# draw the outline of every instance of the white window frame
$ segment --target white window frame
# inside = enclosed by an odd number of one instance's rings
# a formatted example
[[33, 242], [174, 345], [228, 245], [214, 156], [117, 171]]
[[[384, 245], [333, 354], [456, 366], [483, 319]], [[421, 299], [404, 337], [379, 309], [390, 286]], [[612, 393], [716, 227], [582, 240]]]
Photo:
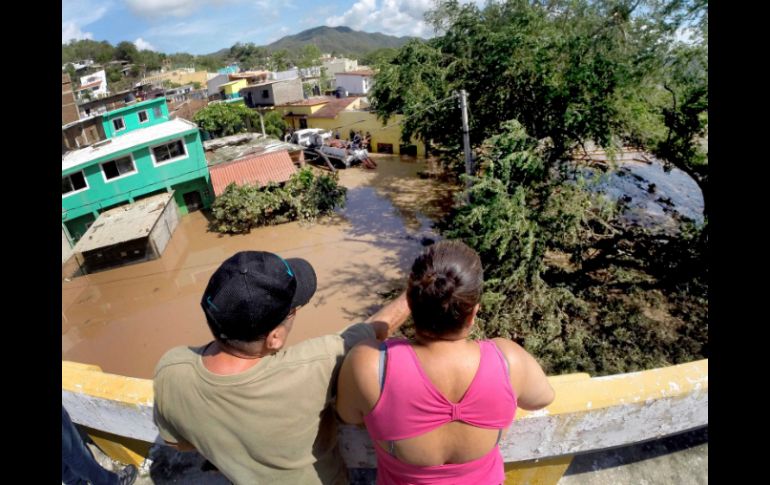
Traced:
[[[149, 114], [149, 110], [142, 110], [138, 112], [137, 113], [137, 119], [139, 120], [139, 124], [143, 124], [149, 122], [150, 120]], [[142, 120], [141, 122], [140, 113], [145, 113], [146, 117], [146, 118], [143, 122]]]
[[127, 155], [131, 162], [134, 170], [125, 173], [113, 178], [109, 179], [106, 176], [103, 166], [107, 163], [114, 162], [123, 158], [127, 157], [123, 156], [115, 158], [100, 163], [100, 170], [105, 184], [111, 183], [117, 180], [136, 174], [138, 172], [134, 158], [132, 154]]
[[[184, 137], [168, 140], [162, 143], [156, 144], [149, 147], [150, 155], [152, 160], [153, 166], [158, 167], [162, 167], [181, 160], [189, 158], [189, 153], [187, 149]], [[155, 156], [154, 151], [155, 148], [173, 143], [179, 141], [180, 141], [184, 150], [184, 155], [179, 156], [171, 159], [158, 162]]]
[[[126, 130], [126, 125], [124, 117], [120, 116], [122, 117], [117, 117], [110, 120], [112, 124], [113, 132], [115, 133]], [[123, 125], [123, 128], [119, 129], [115, 129], [115, 123], [114, 123], [116, 119], [120, 119]]]
[[77, 173], [81, 173], [85, 182], [86, 186], [84, 188], [72, 191], [66, 194], [62, 194], [62, 199], [66, 198], [77, 193], [79, 193], [87, 190], [90, 188], [87, 177], [86, 176], [84, 170], [80, 170], [80, 171], [73, 172], [65, 176], [65, 177], [69, 177], [74, 174]]

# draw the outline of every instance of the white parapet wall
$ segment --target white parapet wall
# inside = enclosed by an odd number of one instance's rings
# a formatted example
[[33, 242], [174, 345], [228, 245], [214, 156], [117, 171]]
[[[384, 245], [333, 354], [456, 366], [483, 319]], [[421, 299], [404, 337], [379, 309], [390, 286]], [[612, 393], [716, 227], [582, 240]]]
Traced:
[[[544, 410], [529, 413], [518, 409], [516, 419], [501, 442], [501, 450], [506, 463], [566, 456], [650, 440], [708, 425], [708, 359], [695, 362], [639, 372], [592, 378], [587, 373], [549, 377], [557, 395], [555, 401]], [[152, 418], [152, 381], [103, 373], [98, 367], [64, 361], [62, 368], [62, 401], [75, 423], [116, 435], [152, 443], [160, 440]], [[340, 446], [348, 466], [355, 468], [374, 468], [376, 464], [373, 447], [364, 429], [344, 425], [340, 430]]]

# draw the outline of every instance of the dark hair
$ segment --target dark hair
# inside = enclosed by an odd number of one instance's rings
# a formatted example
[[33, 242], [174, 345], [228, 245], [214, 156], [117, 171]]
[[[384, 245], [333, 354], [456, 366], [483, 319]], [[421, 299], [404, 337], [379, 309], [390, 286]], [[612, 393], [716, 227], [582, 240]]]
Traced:
[[414, 262], [408, 282], [407, 299], [416, 329], [423, 334], [438, 336], [449, 334], [460, 330], [476, 304], [480, 301], [483, 282], [483, 270], [479, 256], [475, 251], [460, 241], [441, 241], [428, 247]]

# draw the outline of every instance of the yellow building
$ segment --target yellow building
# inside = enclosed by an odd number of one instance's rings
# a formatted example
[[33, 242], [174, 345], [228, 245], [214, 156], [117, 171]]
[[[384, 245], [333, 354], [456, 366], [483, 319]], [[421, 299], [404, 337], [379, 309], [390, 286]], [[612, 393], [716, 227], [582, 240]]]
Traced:
[[247, 79], [239, 79], [220, 85], [220, 91], [224, 92], [224, 97], [228, 99], [240, 97], [239, 91], [249, 85]]
[[400, 121], [404, 116], [396, 115], [389, 119], [387, 125], [383, 125], [373, 112], [366, 110], [362, 97], [355, 97], [339, 98], [326, 96], [311, 98], [293, 103], [289, 103], [282, 105], [276, 105], [275, 109], [283, 114], [286, 122], [295, 130], [306, 128], [320, 128], [334, 132], [338, 131], [341, 139], [350, 139], [350, 130], [359, 131], [364, 136], [368, 131], [371, 135], [370, 152], [417, 155], [415, 156], [426, 157], [426, 145], [413, 137], [410, 145], [402, 145]]

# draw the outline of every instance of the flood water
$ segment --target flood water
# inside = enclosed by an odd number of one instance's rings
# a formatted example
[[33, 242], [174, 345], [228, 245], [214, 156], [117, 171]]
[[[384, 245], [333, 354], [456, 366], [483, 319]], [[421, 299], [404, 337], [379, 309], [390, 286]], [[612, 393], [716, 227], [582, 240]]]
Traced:
[[291, 223], [256, 229], [245, 235], [226, 236], [207, 231], [206, 216], [199, 211], [183, 217], [163, 255], [159, 259], [62, 281], [62, 358], [68, 360], [99, 365], [106, 372], [151, 379], [155, 364], [166, 350], [178, 345], [201, 345], [212, 339], [198, 303], [210, 276], [222, 261], [241, 250], [261, 250], [275, 252], [285, 258], [298, 257], [307, 259], [315, 268], [318, 278], [318, 290], [310, 303], [298, 312], [288, 345], [336, 331], [371, 314], [383, 301], [381, 294], [403, 284], [410, 264], [422, 248], [425, 239], [437, 239], [430, 226], [451, 206], [453, 188], [436, 180], [419, 178], [416, 172], [426, 169], [427, 162], [406, 157], [387, 156], [376, 159], [379, 166], [375, 171], [356, 168], [340, 171], [340, 183], [348, 188], [347, 206], [334, 215], [310, 225]]
[[[624, 152], [618, 161], [608, 164], [602, 169], [595, 167], [581, 165], [578, 170], [587, 180], [588, 188], [605, 194], [613, 201], [621, 201], [623, 208], [620, 217], [628, 224], [644, 227], [653, 232], [677, 233], [680, 221], [688, 221], [697, 224], [703, 223], [704, 200], [701, 190], [695, 181], [683, 171], [673, 167], [666, 171], [662, 162], [649, 155], [638, 152]], [[606, 161], [607, 156], [594, 156], [595, 160]]]

